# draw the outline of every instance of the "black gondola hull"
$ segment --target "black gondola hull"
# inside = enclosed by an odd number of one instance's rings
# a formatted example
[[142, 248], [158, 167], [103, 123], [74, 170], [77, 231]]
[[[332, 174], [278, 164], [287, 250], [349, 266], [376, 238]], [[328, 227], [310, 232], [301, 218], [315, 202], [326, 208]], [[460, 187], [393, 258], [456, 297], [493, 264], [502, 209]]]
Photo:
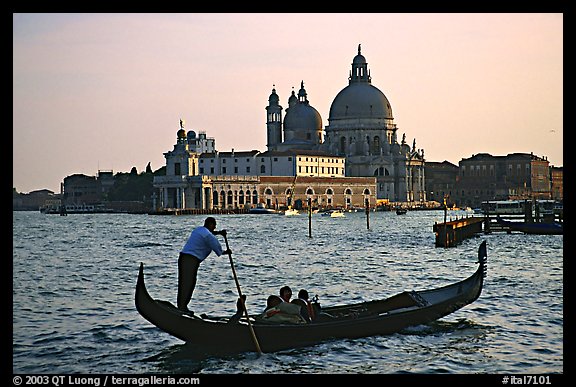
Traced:
[[[396, 333], [408, 327], [429, 323], [445, 316], [475, 301], [481, 294], [486, 267], [485, 241], [479, 249], [479, 266], [475, 273], [463, 281], [436, 289], [416, 292], [403, 292], [384, 300], [370, 301], [356, 304], [323, 308], [322, 310], [332, 317], [306, 324], [269, 324], [252, 322], [252, 326], [262, 352], [273, 352], [286, 349], [307, 346], [333, 339], [350, 339]], [[256, 351], [255, 341], [246, 322], [229, 323], [225, 321], [217, 321], [184, 314], [168, 302], [155, 300], [149, 295], [144, 282], [143, 264], [141, 264], [136, 288], [135, 298], [136, 308], [145, 319], [165, 332], [206, 352], [217, 353], [232, 353]]]

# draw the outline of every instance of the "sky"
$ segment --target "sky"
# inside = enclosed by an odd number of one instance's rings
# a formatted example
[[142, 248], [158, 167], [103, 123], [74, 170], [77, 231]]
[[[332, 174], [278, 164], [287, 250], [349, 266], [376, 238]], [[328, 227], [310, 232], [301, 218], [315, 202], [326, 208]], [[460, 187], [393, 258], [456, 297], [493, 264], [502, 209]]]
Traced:
[[284, 108], [293, 89], [297, 93], [303, 80], [310, 104], [321, 114], [323, 126], [328, 125], [330, 107], [337, 94], [347, 85], [351, 64], [360, 44], [375, 87], [382, 91], [390, 102], [399, 139], [405, 134], [407, 143], [424, 150], [426, 162], [448, 161], [454, 164], [479, 152], [497, 156], [515, 152], [530, 153], [547, 158], [552, 166], [563, 166], [563, 13], [295, 13], [197, 13], [45, 14], [17, 13], [13, 15], [13, 186], [19, 193], [47, 189], [59, 194], [64, 177], [74, 174], [96, 176], [99, 170], [128, 172], [134, 167], [141, 173], [149, 163], [154, 171], [165, 165], [164, 153], [173, 149], [181, 118], [187, 130], [202, 131], [215, 139], [217, 151], [266, 150], [266, 110], [269, 95], [274, 87]]

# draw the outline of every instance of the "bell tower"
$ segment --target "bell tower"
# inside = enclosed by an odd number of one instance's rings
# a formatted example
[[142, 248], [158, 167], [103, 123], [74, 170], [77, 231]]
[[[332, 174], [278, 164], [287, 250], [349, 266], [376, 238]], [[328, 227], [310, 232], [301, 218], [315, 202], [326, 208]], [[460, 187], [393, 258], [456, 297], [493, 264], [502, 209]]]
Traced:
[[273, 85], [272, 92], [269, 97], [269, 104], [266, 108], [267, 114], [267, 147], [269, 151], [276, 150], [278, 144], [282, 143], [282, 106], [279, 105], [279, 98]]

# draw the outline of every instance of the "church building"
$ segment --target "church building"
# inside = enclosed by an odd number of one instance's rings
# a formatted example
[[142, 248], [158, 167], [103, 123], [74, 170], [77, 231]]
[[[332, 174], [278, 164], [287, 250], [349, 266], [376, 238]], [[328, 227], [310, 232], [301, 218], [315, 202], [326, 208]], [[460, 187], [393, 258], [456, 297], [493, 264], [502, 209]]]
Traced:
[[404, 202], [421, 203], [426, 201], [424, 173], [424, 151], [416, 148], [416, 140], [410, 148], [403, 133], [401, 143], [397, 142], [397, 129], [389, 101], [379, 89], [372, 85], [370, 71], [359, 44], [357, 54], [353, 59], [347, 85], [336, 96], [329, 111], [328, 124], [323, 128], [321, 114], [311, 105], [302, 80], [297, 96], [292, 90], [284, 116], [279, 96], [273, 86], [266, 108], [267, 151], [217, 152], [214, 139], [206, 137], [205, 132], [185, 131], [181, 121], [174, 150], [166, 153], [166, 176], [155, 176], [154, 185], [160, 192], [160, 205], [164, 208], [232, 208], [254, 206], [260, 203], [286, 205], [289, 198], [301, 191], [303, 201], [309, 199], [332, 206], [362, 206], [367, 199], [372, 207], [378, 199], [386, 199], [392, 202]]
[[377, 198], [400, 202], [426, 202], [424, 171], [424, 149], [416, 149], [415, 138], [411, 148], [406, 142], [405, 133], [399, 144], [397, 138], [398, 129], [394, 121], [391, 105], [386, 96], [377, 87], [373, 86], [368, 65], [359, 45], [357, 54], [353, 59], [348, 79], [348, 85], [337, 94], [333, 101], [329, 113], [328, 124], [324, 129], [326, 138], [323, 138], [322, 118], [316, 109], [310, 105], [303, 80], [297, 97], [293, 91], [289, 98], [285, 116], [282, 121], [282, 107], [279, 103], [279, 97], [274, 87], [268, 100], [267, 113], [267, 146], [269, 151], [279, 151], [293, 149], [317, 150], [341, 157], [345, 157], [346, 161], [345, 175], [349, 177], [360, 176], [364, 177], [375, 176], [377, 181]]

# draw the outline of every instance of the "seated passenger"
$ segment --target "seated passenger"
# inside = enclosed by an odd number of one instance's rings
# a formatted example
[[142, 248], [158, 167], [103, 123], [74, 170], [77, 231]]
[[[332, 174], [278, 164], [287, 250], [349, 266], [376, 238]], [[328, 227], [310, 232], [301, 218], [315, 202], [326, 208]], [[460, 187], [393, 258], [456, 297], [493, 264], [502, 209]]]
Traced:
[[314, 307], [310, 301], [308, 292], [304, 289], [301, 289], [298, 294], [298, 298], [294, 301], [298, 300], [300, 305], [304, 306], [305, 308], [305, 317], [309, 322], [314, 320], [316, 316], [316, 312]]
[[291, 288], [288, 286], [283, 286], [280, 290], [280, 296], [284, 302], [290, 302], [290, 297], [291, 299], [292, 293]]
[[281, 298], [278, 296], [274, 295], [270, 295], [267, 300], [267, 305], [265, 310], [267, 310], [274, 307], [283, 302], [282, 298]]
[[291, 300], [291, 303], [300, 306], [300, 314], [308, 323], [312, 321], [311, 320], [310, 315], [308, 310], [308, 306], [305, 300], [298, 298]]
[[295, 324], [306, 323], [306, 321], [300, 314], [300, 306], [283, 301], [279, 296], [272, 295], [267, 298], [267, 306], [265, 311], [259, 315], [255, 316], [255, 319], [264, 322], [275, 323], [290, 323]]

